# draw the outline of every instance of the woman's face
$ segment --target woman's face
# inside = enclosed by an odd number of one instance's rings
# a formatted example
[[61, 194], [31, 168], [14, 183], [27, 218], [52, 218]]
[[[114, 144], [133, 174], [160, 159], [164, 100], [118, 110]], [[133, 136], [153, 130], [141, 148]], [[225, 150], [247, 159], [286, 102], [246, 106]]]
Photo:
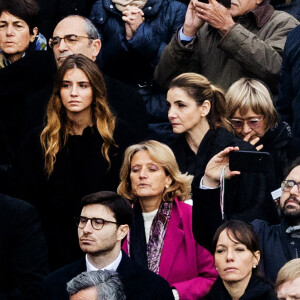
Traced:
[[157, 199], [158, 206], [162, 199], [162, 194], [166, 186], [170, 186], [172, 182], [170, 176], [167, 176], [163, 168], [157, 162], [152, 160], [148, 152], [149, 151], [141, 150], [134, 154], [131, 161], [130, 177], [131, 183], [132, 193], [140, 199], [138, 200]]
[[61, 86], [60, 94], [62, 102], [68, 113], [77, 114], [85, 112], [91, 113], [91, 107], [93, 100], [93, 93], [92, 88], [88, 79], [84, 72], [81, 69], [76, 68], [72, 69], [68, 69], [63, 78], [62, 88]]
[[264, 115], [254, 113], [251, 108], [249, 109], [246, 114], [241, 115], [240, 110], [237, 110], [234, 114], [230, 121], [233, 126], [236, 135], [243, 139], [245, 136], [250, 134], [251, 138], [252, 139], [256, 137], [262, 137], [265, 133], [267, 131], [267, 127], [266, 120], [263, 116]]
[[184, 90], [180, 88], [175, 87], [168, 90], [167, 96], [167, 100], [169, 108], [168, 115], [169, 120], [172, 124], [173, 132], [178, 134], [191, 131], [199, 126], [200, 126], [200, 122], [203, 117], [203, 111], [202, 106], [199, 106], [194, 99], [189, 96]]
[[29, 27], [25, 21], [9, 13], [4, 11], [0, 16], [0, 49], [12, 62], [16, 61], [21, 58], [24, 53], [28, 47], [30, 42], [33, 42], [37, 34], [37, 28], [34, 28], [33, 33], [34, 34], [30, 34]]
[[252, 272], [253, 267], [258, 265], [260, 255], [258, 251], [253, 254], [245, 245], [233, 239], [228, 236], [228, 232], [225, 228], [221, 233], [218, 240], [214, 256], [215, 260], [215, 264], [218, 270], [220, 276], [223, 281], [229, 283], [240, 282], [245, 281], [250, 279]]

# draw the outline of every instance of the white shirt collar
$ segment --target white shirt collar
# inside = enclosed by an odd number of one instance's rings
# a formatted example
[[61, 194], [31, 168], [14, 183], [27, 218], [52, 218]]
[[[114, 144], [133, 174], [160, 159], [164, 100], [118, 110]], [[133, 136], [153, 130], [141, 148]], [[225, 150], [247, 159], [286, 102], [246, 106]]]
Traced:
[[[122, 257], [122, 252], [121, 250], [117, 258], [111, 263], [107, 266], [101, 269], [102, 270], [109, 270], [116, 271], [121, 261]], [[85, 257], [86, 261], [86, 268], [88, 272], [91, 271], [97, 271], [98, 269], [93, 265], [89, 262], [87, 254]]]

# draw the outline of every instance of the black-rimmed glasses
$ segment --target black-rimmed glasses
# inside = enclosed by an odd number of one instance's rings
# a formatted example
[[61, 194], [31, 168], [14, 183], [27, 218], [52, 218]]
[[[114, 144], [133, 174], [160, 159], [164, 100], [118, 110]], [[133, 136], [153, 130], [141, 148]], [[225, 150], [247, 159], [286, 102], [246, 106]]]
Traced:
[[106, 220], [102, 218], [89, 218], [82, 216], [78, 217], [76, 217], [74, 218], [77, 226], [82, 229], [85, 227], [89, 220], [91, 221], [91, 223], [92, 227], [96, 230], [101, 230], [105, 224], [106, 223], [118, 224], [117, 222], [111, 221]]
[[299, 193], [300, 191], [300, 182], [296, 182], [293, 180], [284, 180], [283, 182], [282, 180], [281, 187], [282, 191], [286, 191], [286, 192], [291, 190], [295, 185], [297, 185], [298, 191]]
[[57, 36], [49, 39], [49, 46], [52, 48], [58, 47], [59, 46], [62, 39], [63, 39], [66, 44], [69, 45], [73, 45], [77, 43], [80, 39], [85, 38], [90, 39], [90, 37], [86, 36], [80, 36], [73, 34], [68, 34], [70, 35], [66, 35], [63, 37], [59, 37]]

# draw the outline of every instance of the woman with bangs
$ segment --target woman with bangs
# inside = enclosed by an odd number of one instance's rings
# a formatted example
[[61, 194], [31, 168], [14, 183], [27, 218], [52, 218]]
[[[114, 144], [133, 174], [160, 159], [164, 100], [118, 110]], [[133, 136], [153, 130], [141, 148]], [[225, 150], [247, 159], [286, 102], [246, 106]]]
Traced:
[[215, 263], [219, 276], [208, 295], [202, 299], [209, 300], [276, 300], [277, 298], [273, 287], [264, 277], [260, 268], [259, 263], [261, 256], [261, 252], [258, 238], [251, 225], [241, 221], [235, 220], [231, 220], [219, 226], [213, 238], [213, 248]]
[[16, 168], [20, 196], [34, 203], [39, 209], [44, 227], [44, 231], [48, 242], [51, 268], [57, 268], [79, 257], [80, 253], [78, 245], [76, 232], [72, 225], [73, 219], [80, 211], [80, 201], [83, 196], [101, 190], [116, 190], [119, 180], [119, 172], [122, 161], [122, 154], [134, 138], [134, 134], [116, 119], [110, 110], [106, 101], [106, 91], [103, 78], [98, 68], [92, 61], [81, 54], [69, 56], [58, 70], [52, 95], [47, 108], [46, 119], [46, 124], [42, 131], [38, 130], [28, 137], [21, 149], [21, 153]]
[[273, 103], [268, 89], [264, 84], [257, 80], [248, 78], [242, 78], [230, 86], [226, 94], [227, 112], [227, 116], [231, 123], [236, 135], [242, 139], [256, 145], [258, 150], [269, 152], [273, 160], [274, 172], [270, 172], [274, 179], [274, 189], [279, 187], [283, 177], [283, 171], [288, 162], [288, 150], [291, 137], [291, 127], [285, 122], [278, 122], [278, 115]]

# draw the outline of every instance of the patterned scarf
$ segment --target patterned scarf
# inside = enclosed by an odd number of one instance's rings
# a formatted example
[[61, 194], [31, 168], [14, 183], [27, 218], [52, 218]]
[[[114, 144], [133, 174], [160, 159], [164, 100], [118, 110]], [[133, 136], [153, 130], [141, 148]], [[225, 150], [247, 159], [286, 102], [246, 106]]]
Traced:
[[141, 9], [144, 7], [147, 2], [147, 0], [112, 0], [112, 1], [115, 5], [118, 10], [122, 12], [123, 11], [125, 10], [126, 6], [130, 5], [131, 6], [135, 6]]
[[157, 213], [153, 220], [152, 225], [150, 231], [150, 235], [148, 245], [146, 245], [146, 241], [144, 223], [143, 219], [142, 212], [139, 202], [134, 205], [134, 218], [132, 226], [130, 232], [130, 257], [134, 260], [141, 265], [158, 274], [161, 255], [163, 247], [165, 235], [167, 230], [168, 223], [170, 219], [173, 203], [169, 202], [162, 201]]

